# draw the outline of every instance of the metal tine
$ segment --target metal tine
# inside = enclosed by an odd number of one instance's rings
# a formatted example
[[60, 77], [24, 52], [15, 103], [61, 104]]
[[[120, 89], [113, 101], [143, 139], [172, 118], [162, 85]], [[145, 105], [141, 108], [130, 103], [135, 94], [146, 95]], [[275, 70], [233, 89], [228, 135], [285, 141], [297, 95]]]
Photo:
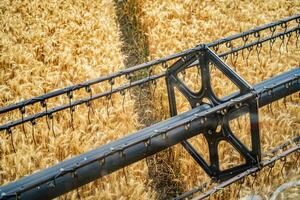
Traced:
[[246, 64], [248, 67], [248, 61], [250, 54], [253, 49], [253, 46], [249, 46], [248, 48], [247, 46], [248, 54], [246, 58]]
[[70, 109], [71, 115], [71, 125], [73, 130], [75, 130], [74, 123], [74, 115], [73, 114], [75, 110], [75, 108], [73, 105]]
[[287, 161], [286, 157], [284, 157], [280, 159], [283, 163], [281, 169], [281, 173], [283, 179], [284, 177], [283, 171]]
[[[231, 41], [227, 41], [225, 44], [226, 47], [232, 49], [232, 45]], [[226, 61], [228, 57], [228, 55], [224, 56], [224, 61]]]
[[[152, 68], [148, 68], [148, 78], [150, 81], [150, 77], [153, 73], [153, 69]], [[150, 98], [152, 101], [153, 96], [152, 98], [151, 91], [151, 82], [148, 83], [148, 84], [150, 92]]]
[[[234, 66], [235, 70], [236, 68], [235, 64], [237, 60], [238, 52], [233, 52], [235, 53], [230, 54], [231, 58], [231, 62]], [[227, 46], [225, 47], [230, 48], [231, 52], [233, 50], [233, 46], [232, 41], [229, 41], [224, 44]], [[234, 60], [233, 57], [236, 57]]]
[[142, 91], [144, 87], [144, 85], [142, 84], [140, 85], [139, 86], [139, 90], [140, 88], [139, 93], [139, 106], [141, 107], [142, 106], [141, 101], [142, 95]]
[[260, 63], [261, 65], [261, 60], [260, 55], [262, 48], [262, 43], [258, 43], [256, 46], [256, 49], [258, 60]]
[[[126, 78], [129, 79], [129, 86], [131, 86], [132, 82], [132, 74], [126, 74]], [[127, 90], [129, 91], [130, 99], [131, 100], [132, 100], [132, 96], [130, 88], [131, 88], [131, 87]]]
[[[261, 63], [260, 57], [260, 53], [262, 48], [262, 44], [260, 43], [259, 42], [256, 46], [256, 50], [259, 63], [260, 62]], [[257, 37], [257, 42], [261, 41], [260, 40], [260, 36], [261, 37], [259, 30], [258, 32], [254, 32], [253, 34], [256, 39]]]
[[10, 128], [6, 130], [8, 135], [9, 133], [10, 135], [10, 136], [12, 147], [15, 154], [16, 152], [13, 139], [13, 134], [11, 129]]
[[298, 155], [295, 161], [294, 162], [294, 166], [298, 167], [297, 166], [297, 162], [299, 161], [300, 156], [300, 152], [298, 152]]
[[273, 36], [276, 30], [277, 26], [272, 26], [269, 28], [272, 33], [271, 37], [272, 36]]
[[91, 103], [89, 100], [87, 103], [86, 101], [86, 105], [88, 108], [88, 121], [90, 125], [91, 123], [90, 115], [91, 109]]
[[285, 33], [287, 29], [287, 22], [283, 22], [285, 23], [280, 24], [281, 27], [285, 29]]
[[[242, 36], [242, 39], [244, 43], [243, 47], [245, 47], [249, 38], [249, 35], [246, 35]], [[242, 55], [243, 61], [245, 59], [244, 54], [244, 48], [242, 51]]]
[[261, 32], [257, 31], [253, 33], [253, 36], [259, 40], [256, 41], [259, 41], [260, 37], [260, 33]]
[[270, 169], [267, 176], [267, 182], [268, 184], [270, 180], [269, 179], [271, 173], [274, 166], [275, 166], [275, 162], [274, 162], [270, 165], [269, 166]]
[[25, 136], [26, 139], [27, 137], [27, 136], [24, 123], [24, 115], [26, 111], [25, 110], [25, 106], [23, 106], [19, 109], [21, 113], [22, 125], [22, 129]]
[[109, 102], [111, 97], [111, 93], [110, 95], [108, 95], [106, 99], [107, 99], [107, 104], [106, 108], [107, 112], [107, 116], [108, 118], [110, 114], [109, 111]]
[[284, 34], [278, 37], [282, 40], [282, 41], [279, 48], [280, 52], [281, 55], [282, 51], [281, 53], [282, 46], [284, 45], [285, 34], [287, 30], [287, 23], [285, 22], [286, 23], [282, 23], [280, 26], [285, 29], [284, 32]]
[[[115, 80], [114, 79], [110, 79], [109, 82], [109, 83], [111, 86], [111, 91], [110, 92], [112, 93], [113, 87], [114, 83], [115, 85]], [[108, 95], [110, 96], [111, 104], [113, 107], [113, 102], [112, 95], [113, 94]]]
[[164, 69], [167, 69], [169, 67], [167, 62], [162, 62], [162, 65]]
[[[89, 100], [87, 104], [88, 108], [88, 117], [90, 117], [90, 113], [91, 111], [94, 115], [95, 114], [94, 107], [93, 109], [92, 101], [90, 100], [90, 102]], [[93, 93], [91, 88], [89, 84], [88, 86], [85, 87], [86, 92], [90, 94], [90, 98], [91, 100], [92, 99]], [[90, 122], [90, 119], [89, 120]]]
[[245, 182], [245, 178], [243, 177], [242, 179], [238, 181], [239, 185], [239, 189], [238, 192], [237, 197], [239, 200], [241, 188], [243, 183]]
[[274, 113], [272, 108], [272, 104], [268, 104], [268, 106], [267, 106], [269, 111], [270, 111], [273, 116], [274, 116]]
[[74, 130], [73, 116], [74, 108], [74, 107], [70, 105], [72, 104], [73, 92], [71, 91], [67, 93], [68, 99], [69, 97], [70, 112], [71, 120], [71, 124], [70, 124], [73, 130]]
[[[90, 125], [91, 122], [90, 116], [91, 108], [91, 101], [88, 101], [87, 100], [86, 105], [88, 108], [88, 119]], [[90, 99], [92, 96], [92, 94], [90, 86], [89, 85], [85, 87], [86, 92], [90, 94]]]
[[36, 146], [35, 133], [34, 135], [35, 130], [34, 132], [34, 127], [36, 124], [35, 120], [31, 120], [32, 130], [32, 136], [35, 147]]
[[52, 121], [51, 125], [52, 123], [52, 128], [53, 136], [56, 137], [56, 136], [54, 128], [54, 119], [52, 114], [49, 114], [48, 116], [51, 121]]
[[122, 97], [122, 109], [125, 114], [125, 110], [124, 103], [125, 103], [126, 91], [125, 90], [121, 90], [120, 93]]
[[270, 31], [272, 32], [270, 41], [269, 42], [270, 48], [269, 53], [271, 59], [272, 49], [274, 44], [276, 40], [276, 38], [272, 38], [275, 32], [277, 27], [276, 26], [272, 26], [271, 28], [270, 26]]
[[[235, 69], [236, 72], [236, 64], [238, 59], [239, 53], [237, 52], [233, 52], [235, 53], [231, 54], [231, 62], [233, 65]], [[234, 60], [233, 58], [234, 56]]]
[[291, 32], [289, 33], [287, 33], [287, 37], [286, 46], [286, 51], [289, 52], [288, 48], [288, 44], [291, 38], [292, 34]]
[[[44, 109], [45, 107], [45, 113], [49, 113], [48, 112], [47, 104], [44, 100], [40, 102], [41, 105]], [[48, 115], [46, 115], [46, 119], [45, 117], [46, 121], [46, 123], [49, 130], [51, 129], [50, 126], [48, 119]]]
[[148, 68], [148, 79], [150, 79], [150, 78], [153, 73], [153, 69], [152, 68]]
[[227, 41], [225, 44], [226, 47], [232, 49], [232, 45], [233, 47], [232, 42], [233, 41]]
[[277, 39], [273, 38], [271, 40], [270, 38], [269, 47], [270, 45], [269, 53], [270, 59], [272, 56], [272, 51], [274, 44], [276, 40]]
[[213, 51], [214, 49], [215, 53], [218, 53], [219, 47], [218, 43], [217, 45], [213, 46]]
[[282, 48], [284, 45], [284, 43], [285, 35], [280, 35], [279, 37], [281, 41], [281, 43], [279, 47], [279, 53], [282, 54], [283, 52], [282, 53]]

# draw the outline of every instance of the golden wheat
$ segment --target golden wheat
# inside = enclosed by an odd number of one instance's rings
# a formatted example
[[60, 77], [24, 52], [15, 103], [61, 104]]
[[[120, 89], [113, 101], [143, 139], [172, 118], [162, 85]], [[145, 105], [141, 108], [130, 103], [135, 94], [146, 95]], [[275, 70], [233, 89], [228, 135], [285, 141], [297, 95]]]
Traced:
[[[121, 52], [122, 42], [120, 38], [121, 33], [116, 20], [116, 4], [110, 0], [96, 1], [28, 1], [13, 1], [3, 0], [0, 4], [1, 11], [0, 26], [0, 78], [0, 107], [47, 92], [113, 72], [123, 68], [125, 57]], [[44, 119], [40, 119], [34, 129], [35, 142], [32, 135], [30, 123], [25, 125], [26, 138], [21, 126], [13, 130], [13, 137], [16, 153], [13, 153], [10, 138], [5, 134], [0, 135], [0, 185], [4, 184], [41, 169], [119, 138], [141, 127], [137, 114], [134, 110], [135, 100], [126, 95], [125, 113], [122, 107], [122, 97], [118, 94], [112, 96], [113, 106], [109, 110], [109, 118], [106, 108], [111, 102], [104, 99], [93, 102], [94, 113], [89, 116], [86, 106], [80, 106], [75, 110], [74, 119], [75, 132], [70, 125], [71, 117], [67, 110], [54, 115], [54, 134], [48, 129]], [[157, 58], [226, 36], [297, 13], [300, 7], [300, 1], [253, 1], [249, 2], [239, 1], [202, 1], [180, 0], [154, 1], [133, 0], [128, 3], [127, 10], [133, 5], [139, 6], [138, 17], [142, 23], [140, 28], [147, 35], [149, 47], [149, 60]], [[142, 161], [78, 189], [81, 197], [87, 199], [156, 199], [156, 193], [149, 187], [147, 163]], [[260, 121], [263, 150], [279, 144], [284, 140], [299, 133], [300, 127], [299, 97], [293, 94], [293, 101], [289, 101], [285, 106], [282, 100], [272, 106], [272, 113], [266, 108], [260, 109]], [[225, 62], [234, 67], [236, 71], [252, 84], [254, 84], [299, 65], [299, 50], [292, 48], [281, 55], [278, 49], [280, 44], [276, 43], [273, 59], [269, 58], [268, 48], [264, 48], [261, 54], [262, 61], [258, 61], [255, 53], [251, 54], [247, 66], [240, 56], [235, 64], [230, 59]], [[185, 191], [209, 179], [180, 146], [176, 145], [174, 153], [180, 169], [174, 172], [174, 179], [183, 185]], [[168, 103], [163, 80], [156, 89], [154, 107], [160, 109], [152, 111], [157, 121], [168, 117]], [[242, 140], [249, 142], [247, 116], [233, 122], [232, 128]], [[280, 174], [281, 166], [277, 164], [273, 171], [272, 185], [260, 188], [260, 194], [266, 195], [284, 180]], [[224, 80], [224, 76], [215, 70], [213, 83], [216, 93], [222, 96], [230, 93], [235, 89], [232, 85], [225, 90], [220, 80]], [[242, 160], [238, 155], [231, 156], [231, 149], [225, 149], [225, 143], [220, 154], [226, 167]], [[190, 140], [208, 161], [206, 144], [201, 135]], [[20, 117], [20, 112], [11, 112], [10, 115], [0, 116], [1, 123]], [[68, 98], [55, 98], [48, 102], [49, 107], [68, 102]], [[110, 89], [109, 83], [105, 83], [91, 88], [95, 93]], [[180, 111], [190, 109], [183, 98], [178, 96]], [[242, 189], [243, 194], [251, 193], [251, 177], [244, 183], [250, 187]], [[263, 171], [256, 182], [265, 184], [267, 171]], [[238, 187], [231, 187], [226, 198], [234, 198]], [[43, 110], [37, 105], [26, 109], [27, 114]], [[188, 85], [195, 86], [192, 81], [195, 77], [189, 75], [196, 72], [192, 71], [187, 75]], [[72, 192], [64, 196], [70, 199], [78, 199], [77, 192]], [[76, 99], [85, 95], [84, 91], [74, 93]], [[116, 79], [116, 85], [123, 83], [124, 79]], [[288, 162], [293, 161], [289, 157]]]
[[[1, 39], [0, 44], [1, 48], [0, 61], [1, 65], [0, 76], [0, 105], [3, 106], [47, 92], [101, 76], [124, 68], [124, 58], [120, 50], [122, 43], [115, 17], [115, 4], [111, 1], [31, 1], [1, 1], [0, 6], [1, 10], [0, 31]], [[54, 115], [54, 137], [52, 131], [48, 129], [44, 119], [37, 120], [37, 124], [34, 128], [35, 146], [30, 123], [25, 124], [26, 137], [21, 127], [13, 128], [13, 137], [16, 154], [12, 150], [12, 144], [7, 134], [1, 134], [0, 177], [0, 185], [4, 184], [39, 170], [53, 165], [61, 161], [109, 142], [135, 131], [138, 124], [137, 117], [133, 109], [133, 101], [126, 95], [125, 113], [123, 111], [120, 94], [112, 95], [114, 106], [110, 109], [108, 118], [106, 108], [107, 100], [97, 100], [93, 102], [94, 113], [90, 114], [91, 124], [88, 119], [88, 110], [85, 105], [76, 107], [74, 115], [74, 131], [70, 126], [70, 114], [67, 110]], [[140, 162], [121, 171], [79, 189], [81, 197], [88, 199], [149, 199], [151, 194], [146, 187], [147, 168], [144, 162]], [[50, 107], [61, 104], [68, 103], [68, 98], [55, 98], [46, 104]], [[9, 115], [1, 116], [1, 123], [20, 117], [20, 113], [12, 111]], [[106, 82], [98, 86], [92, 87], [93, 92], [98, 92], [106, 90], [110, 87]], [[27, 114], [42, 110], [40, 105], [26, 107]], [[87, 94], [84, 90], [74, 93], [74, 100]], [[67, 194], [68, 199], [77, 199], [77, 192]], [[115, 85], [121, 84], [122, 80], [117, 79]]]

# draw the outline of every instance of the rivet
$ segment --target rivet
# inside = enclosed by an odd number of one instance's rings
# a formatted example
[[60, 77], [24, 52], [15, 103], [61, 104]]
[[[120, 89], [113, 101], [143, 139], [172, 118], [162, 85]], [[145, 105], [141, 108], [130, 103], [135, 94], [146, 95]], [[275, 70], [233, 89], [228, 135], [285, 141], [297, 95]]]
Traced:
[[72, 174], [73, 179], [74, 178], [77, 178], [78, 176], [77, 171], [74, 171]]
[[101, 158], [103, 159], [100, 159], [99, 164], [100, 162], [100, 166], [103, 166], [105, 162], [105, 158]]
[[150, 146], [150, 140], [148, 140], [144, 141], [145, 148], [146, 147]]
[[162, 134], [162, 138], [165, 139], [166, 139], [166, 132]]
[[268, 95], [272, 95], [272, 90], [270, 90], [272, 89], [268, 90], [267, 94], [268, 92]]
[[124, 158], [125, 156], [124, 151], [122, 149], [120, 152], [119, 150], [120, 157]]
[[190, 123], [189, 123], [185, 125], [185, 130], [189, 130], [190, 126]]

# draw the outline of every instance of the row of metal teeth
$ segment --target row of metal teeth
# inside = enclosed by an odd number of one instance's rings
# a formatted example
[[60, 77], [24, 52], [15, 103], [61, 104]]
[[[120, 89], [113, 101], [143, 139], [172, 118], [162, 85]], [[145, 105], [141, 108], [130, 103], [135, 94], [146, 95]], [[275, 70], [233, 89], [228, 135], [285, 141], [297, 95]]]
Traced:
[[[72, 100], [74, 96], [73, 91], [82, 88], [79, 86], [74, 86], [74, 88], [70, 90], [65, 90], [68, 98], [69, 98], [69, 104], [56, 107], [49, 109], [46, 102], [47, 98], [35, 98], [31, 100], [28, 100], [23, 103], [19, 103], [14, 107], [18, 108], [21, 114], [21, 119], [9, 122], [0, 126], [0, 131], [6, 130], [9, 135], [12, 135], [12, 128], [18, 125], [22, 124], [22, 129], [26, 137], [26, 133], [24, 123], [30, 122], [32, 126], [32, 134], [33, 142], [36, 143], [34, 137], [34, 127], [36, 124], [36, 119], [46, 117], [47, 128], [50, 129], [55, 137], [53, 114], [65, 109], [70, 109], [70, 120], [71, 118], [70, 126], [74, 129], [73, 122], [75, 107], [81, 104], [85, 104], [88, 108], [88, 118], [90, 123], [90, 114], [93, 110], [92, 101], [102, 97], [106, 97], [108, 102], [106, 108], [108, 117], [109, 115], [109, 106], [113, 104], [112, 95], [119, 92], [123, 99], [122, 103], [123, 111], [125, 112], [124, 106], [125, 100], [126, 90], [129, 90], [130, 98], [131, 96], [130, 88], [135, 87], [139, 87], [141, 93], [146, 84], [152, 84], [152, 96], [154, 95], [156, 88], [157, 80], [165, 76], [164, 72], [159, 74], [153, 75], [153, 70], [150, 66], [148, 69], [148, 77], [138, 80], [134, 80], [134, 74], [125, 74], [130, 83], [122, 85], [116, 88], [113, 88], [115, 82], [113, 78], [107, 80], [111, 86], [110, 90], [99, 94], [93, 95], [91, 85], [85, 85], [84, 87], [89, 96], [89, 97], [73, 101]], [[261, 48], [262, 43], [269, 41], [270, 43], [270, 54], [271, 56], [272, 46], [276, 38], [280, 37], [283, 45], [285, 36], [287, 34], [288, 40], [286, 43], [287, 46], [292, 33], [295, 32], [297, 40], [295, 45], [297, 45], [300, 32], [300, 17], [294, 19], [298, 23], [297, 27], [289, 29], [286, 21], [269, 27], [271, 32], [271, 36], [264, 38], [260, 38], [260, 28], [256, 31], [258, 32], [252, 31], [252, 33], [257, 40], [247, 44], [250, 33], [242, 35], [241, 37], [244, 42], [243, 46], [234, 48], [232, 42], [235, 38], [231, 40], [225, 40], [211, 45], [215, 51], [219, 51], [219, 45], [223, 44], [231, 50], [227, 52], [218, 55], [226, 60], [228, 55], [238, 57], [238, 52], [242, 50], [242, 56], [245, 48], [248, 52], [247, 60], [254, 45], [257, 48]], [[46, 111], [26, 116], [25, 118], [26, 111], [25, 106], [36, 102], [40, 102], [40, 104]], [[277, 26], [281, 26], [285, 30], [282, 32], [274, 34]], [[167, 61], [165, 61], [161, 64], [164, 68], [168, 67]], [[2, 108], [1, 115], [11, 110], [5, 111], [7, 108]], [[259, 57], [260, 50], [257, 49], [257, 56]], [[180, 59], [184, 59], [187, 55], [183, 55]], [[268, 92], [273, 93], [270, 88]], [[51, 126], [49, 120], [53, 121]], [[14, 151], [16, 150], [12, 144]], [[119, 73], [122, 75], [125, 73]], [[78, 85], [84, 85], [83, 83]]]

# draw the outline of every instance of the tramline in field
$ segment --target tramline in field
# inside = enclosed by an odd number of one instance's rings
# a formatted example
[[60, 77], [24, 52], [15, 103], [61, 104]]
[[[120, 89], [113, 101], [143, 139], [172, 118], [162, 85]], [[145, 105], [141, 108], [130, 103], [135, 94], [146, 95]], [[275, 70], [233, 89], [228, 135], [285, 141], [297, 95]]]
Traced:
[[[224, 181], [220, 187], [225, 187], [273, 163], [277, 160], [290, 154], [299, 151], [299, 138], [293, 139], [291, 148], [266, 161], [262, 155], [260, 144], [259, 119], [258, 108], [265, 106], [300, 90], [300, 70], [299, 65], [294, 69], [252, 86], [233, 69], [226, 64], [227, 57], [241, 55], [247, 59], [251, 51], [256, 50], [259, 60], [262, 44], [270, 44], [270, 57], [275, 40], [281, 40], [280, 49], [284, 44], [285, 39], [290, 40], [294, 34], [297, 47], [300, 34], [300, 14], [241, 33], [209, 43], [199, 45], [194, 48], [156, 60], [136, 66], [93, 80], [72, 86], [1, 108], [0, 112], [1, 116], [13, 110], [19, 110], [22, 118], [1, 125], [0, 130], [5, 131], [12, 139], [11, 145], [14, 150], [18, 147], [13, 144], [13, 127], [29, 122], [34, 126], [38, 118], [46, 117], [47, 124], [53, 118], [53, 114], [69, 108], [72, 120], [75, 107], [83, 103], [91, 110], [92, 101], [101, 98], [106, 98], [109, 102], [113, 94], [119, 93], [123, 96], [131, 88], [141, 88], [147, 85], [153, 85], [153, 91], [158, 79], [165, 79], [167, 88], [171, 118], [141, 130], [135, 133], [68, 160], [62, 162], [54, 166], [0, 187], [0, 199], [49, 199], [57, 197], [90, 182], [174, 145], [180, 142], [187, 151], [199, 165], [211, 178], [213, 182]], [[233, 166], [225, 170], [221, 170], [218, 154], [218, 146], [221, 141], [225, 141], [231, 145], [238, 151], [245, 161], [242, 165]], [[229, 125], [229, 121], [248, 113], [250, 117], [251, 150], [234, 134]], [[236, 86], [237, 90], [233, 93], [221, 98], [215, 94], [212, 84], [211, 68], [218, 70]], [[202, 133], [208, 142], [210, 163], [207, 163], [187, 139]], [[186, 70], [196, 68], [196, 76], [200, 83], [200, 87], [196, 91], [188, 86], [185, 81]], [[175, 89], [179, 91], [188, 101], [192, 109], [179, 115], [176, 99]], [[59, 96], [67, 96], [69, 103], [50, 108], [46, 101]], [[93, 94], [90, 86], [105, 83], [110, 84], [110, 89], [100, 93]], [[25, 116], [27, 108], [35, 104], [39, 104], [45, 111]], [[87, 97], [74, 100], [73, 93], [79, 90], [86, 90]], [[218, 186], [197, 197], [201, 199], [210, 195], [219, 190]], [[122, 77], [128, 81], [116, 86], [115, 80]], [[201, 190], [197, 189], [182, 195], [183, 199]], [[137, 77], [136, 72], [142, 72], [143, 76]], [[159, 71], [153, 69], [158, 66], [162, 66]]]

